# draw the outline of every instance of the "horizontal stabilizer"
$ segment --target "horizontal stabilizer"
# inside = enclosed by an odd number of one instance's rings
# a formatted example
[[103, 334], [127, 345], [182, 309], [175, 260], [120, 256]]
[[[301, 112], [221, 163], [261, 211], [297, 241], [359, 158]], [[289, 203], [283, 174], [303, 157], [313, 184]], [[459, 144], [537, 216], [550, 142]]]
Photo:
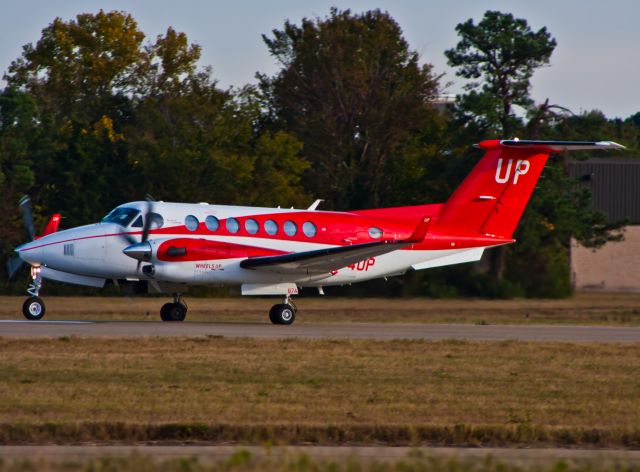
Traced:
[[450, 265], [479, 261], [481, 258], [485, 248], [479, 247], [457, 252], [456, 253], [433, 259], [427, 261], [412, 265], [413, 270], [420, 270]]
[[495, 140], [483, 141], [475, 147], [486, 149], [496, 148], [500, 147], [504, 149], [517, 149], [545, 153], [554, 153], [567, 151], [590, 150], [620, 150], [627, 149], [623, 145], [610, 141], [556, 141], [534, 140], [521, 140], [516, 139], [512, 140]]

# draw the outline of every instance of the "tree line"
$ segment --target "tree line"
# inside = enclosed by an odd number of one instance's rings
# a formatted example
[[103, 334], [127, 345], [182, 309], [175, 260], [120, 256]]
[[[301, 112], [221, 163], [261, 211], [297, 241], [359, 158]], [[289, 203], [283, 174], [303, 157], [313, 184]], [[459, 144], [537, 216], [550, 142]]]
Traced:
[[[536, 69], [548, 65], [557, 42], [545, 28], [533, 30], [525, 20], [506, 13], [488, 10], [479, 22], [470, 19], [456, 26], [459, 41], [444, 53], [458, 75], [468, 83], [452, 105], [438, 106], [437, 99], [447, 87], [441, 74], [409, 47], [398, 24], [387, 12], [376, 10], [359, 13], [333, 8], [327, 16], [289, 22], [262, 37], [265, 46], [280, 66], [274, 75], [256, 72], [257, 84], [221, 89], [211, 68], [198, 66], [202, 49], [172, 27], [154, 39], [147, 39], [130, 13], [119, 11], [84, 13], [69, 21], [58, 18], [44, 28], [36, 44], [27, 44], [3, 76], [7, 84], [0, 94], [0, 242], [4, 258], [25, 238], [17, 200], [24, 194], [31, 195], [40, 227], [51, 212], [62, 212], [66, 228], [95, 221], [118, 204], [152, 195], [159, 200], [269, 206], [305, 207], [316, 198], [324, 198], [324, 209], [344, 210], [445, 201], [481, 155], [469, 145], [483, 140], [518, 136], [529, 139], [613, 139], [636, 151], [640, 145], [640, 113], [626, 119], [609, 119], [597, 110], [576, 114], [559, 104], [537, 103], [530, 97], [530, 80]], [[376, 281], [376, 293], [425, 295], [564, 296], [571, 292], [568, 252], [571, 237], [592, 248], [620, 238], [621, 222], [611, 222], [591, 208], [590, 191], [568, 178], [564, 156], [551, 160], [517, 231], [518, 245], [488, 252], [484, 264], [425, 271], [386, 284]]]

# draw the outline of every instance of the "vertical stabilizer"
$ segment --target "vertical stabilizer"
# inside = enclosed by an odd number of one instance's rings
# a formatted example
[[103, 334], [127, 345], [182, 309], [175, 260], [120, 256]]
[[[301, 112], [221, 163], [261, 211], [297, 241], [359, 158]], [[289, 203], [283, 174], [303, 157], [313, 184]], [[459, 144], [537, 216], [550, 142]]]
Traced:
[[607, 149], [624, 149], [621, 145], [609, 141], [593, 142], [528, 141], [503, 141], [494, 140], [481, 142], [478, 146], [486, 151], [483, 157], [452, 195], [444, 206], [437, 225], [453, 232], [474, 233], [505, 238], [510, 238], [514, 232], [550, 154], [570, 150]]

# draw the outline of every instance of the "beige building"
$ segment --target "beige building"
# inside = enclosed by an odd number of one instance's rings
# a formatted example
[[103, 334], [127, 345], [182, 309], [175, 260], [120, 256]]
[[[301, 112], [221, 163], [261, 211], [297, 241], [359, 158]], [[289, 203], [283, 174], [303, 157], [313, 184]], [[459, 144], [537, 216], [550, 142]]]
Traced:
[[624, 232], [624, 240], [620, 242], [611, 242], [596, 250], [582, 247], [573, 240], [571, 247], [571, 270], [573, 286], [579, 290], [628, 291], [640, 291], [640, 159], [628, 159], [604, 158], [573, 162], [569, 165], [569, 173], [579, 181], [579, 185], [585, 185], [591, 189], [594, 208], [606, 214], [610, 221], [620, 221], [626, 219], [629, 223]]
[[596, 250], [583, 247], [573, 240], [571, 248], [571, 265], [572, 281], [575, 288], [579, 290], [628, 291], [640, 291], [640, 226], [626, 226], [624, 234], [624, 241], [607, 243], [601, 248]]

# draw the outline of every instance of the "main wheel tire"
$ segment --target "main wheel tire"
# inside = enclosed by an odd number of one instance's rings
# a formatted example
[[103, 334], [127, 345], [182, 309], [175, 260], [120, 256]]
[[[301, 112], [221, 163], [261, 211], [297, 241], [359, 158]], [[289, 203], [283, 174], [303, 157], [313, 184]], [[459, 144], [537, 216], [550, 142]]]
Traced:
[[23, 305], [22, 310], [23, 314], [27, 320], [36, 321], [41, 319], [45, 314], [45, 305], [42, 299], [35, 296], [33, 296], [26, 299]]
[[269, 315], [271, 322], [275, 324], [288, 325], [292, 324], [295, 320], [295, 316], [296, 312], [292, 306], [288, 304], [279, 304], [273, 306], [271, 310]]
[[186, 306], [180, 303], [166, 303], [161, 309], [160, 313], [162, 321], [183, 321], [186, 317], [187, 310]]
[[170, 309], [172, 304], [170, 303], [166, 303], [161, 307], [160, 314], [162, 321], [170, 321], [169, 318], [169, 313], [168, 313]]
[[269, 318], [272, 324], [280, 324], [277, 315], [277, 311], [281, 306], [281, 304], [276, 304], [271, 307], [269, 314]]

